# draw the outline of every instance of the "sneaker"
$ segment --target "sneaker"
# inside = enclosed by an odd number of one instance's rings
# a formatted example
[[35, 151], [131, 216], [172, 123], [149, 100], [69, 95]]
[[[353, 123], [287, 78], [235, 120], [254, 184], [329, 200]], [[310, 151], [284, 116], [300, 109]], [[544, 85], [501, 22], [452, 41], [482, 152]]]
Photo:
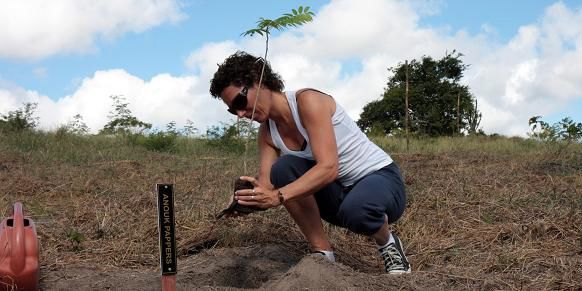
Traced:
[[411, 267], [408, 261], [402, 248], [402, 243], [398, 236], [394, 234], [391, 235], [394, 237], [394, 242], [389, 244], [383, 248], [379, 249], [379, 251], [384, 261], [385, 271], [389, 274], [394, 274], [411, 273]]
[[324, 258], [327, 260], [333, 263], [335, 262], [335, 257], [333, 251], [314, 251], [310, 254], [312, 255], [325, 257]]

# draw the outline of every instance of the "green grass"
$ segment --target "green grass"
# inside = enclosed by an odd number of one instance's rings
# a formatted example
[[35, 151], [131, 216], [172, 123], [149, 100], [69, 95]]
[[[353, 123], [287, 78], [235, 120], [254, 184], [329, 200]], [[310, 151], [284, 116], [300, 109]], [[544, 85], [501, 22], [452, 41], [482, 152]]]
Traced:
[[[411, 138], [409, 141], [409, 147], [407, 152], [406, 139], [401, 137], [372, 137], [371, 139], [380, 147], [390, 153], [413, 153], [432, 154], [452, 152], [476, 151], [489, 153], [519, 155], [532, 153], [547, 149], [547, 145], [538, 141], [516, 137], [509, 138], [505, 137], [470, 136], [468, 137], [446, 137], [424, 138]], [[582, 144], [578, 143], [568, 145], [568, 150], [578, 152], [582, 152]]]
[[[166, 136], [156, 135], [146, 137], [140, 136], [77, 135], [59, 132], [25, 131], [18, 133], [10, 133], [1, 135], [0, 149], [5, 151], [21, 153], [40, 164], [49, 164], [57, 161], [75, 165], [111, 160], [146, 160], [154, 153], [165, 153], [169, 155], [184, 158], [210, 158], [215, 157], [236, 159], [244, 150], [244, 143], [240, 141], [233, 141], [227, 144], [196, 138], [179, 137], [167, 138]], [[249, 147], [251, 154], [256, 153], [256, 141], [249, 141]]]
[[[77, 135], [61, 132], [25, 131], [18, 133], [5, 133], [1, 137], [0, 149], [27, 154], [27, 157], [43, 164], [58, 161], [76, 165], [107, 160], [141, 160], [155, 152], [163, 153], [182, 158], [219, 157], [225, 159], [237, 159], [243, 156], [244, 150], [244, 140], [210, 140], [177, 136], [172, 138], [166, 135], [138, 136]], [[410, 138], [407, 151], [406, 139], [401, 137], [371, 137], [372, 141], [390, 154], [429, 154], [475, 152], [488, 153], [498, 155], [522, 156], [538, 152], [551, 158], [556, 155], [555, 147], [566, 147], [565, 151], [558, 151], [560, 156], [573, 156], [582, 155], [582, 143], [574, 143], [566, 146], [558, 143], [551, 145], [533, 140], [515, 137], [510, 138], [504, 137], [471, 136], [463, 137]], [[249, 157], [258, 154], [255, 140], [250, 140], [249, 145]]]

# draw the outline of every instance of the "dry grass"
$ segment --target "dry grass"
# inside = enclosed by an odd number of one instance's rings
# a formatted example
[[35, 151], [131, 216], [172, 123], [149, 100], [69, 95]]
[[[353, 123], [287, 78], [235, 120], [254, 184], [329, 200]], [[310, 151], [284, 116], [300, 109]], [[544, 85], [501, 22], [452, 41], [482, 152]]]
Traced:
[[[177, 240], [180, 256], [187, 256], [206, 248], [240, 246], [273, 242], [288, 245], [290, 250], [300, 253], [307, 251], [307, 245], [285, 211], [277, 209], [235, 220], [214, 221], [213, 217], [227, 202], [234, 177], [243, 174], [240, 155], [206, 146], [203, 141], [181, 140], [176, 153], [155, 153], [127, 145], [118, 139], [98, 137], [82, 138], [38, 134], [0, 137], [0, 208], [4, 217], [10, 213], [12, 202], [23, 201], [26, 214], [35, 221], [41, 244], [42, 273], [75, 263], [110, 267], [155, 268], [158, 263], [156, 204], [154, 189], [155, 183], [174, 183], [176, 196]], [[408, 207], [403, 217], [395, 226], [406, 246], [414, 271], [428, 273], [457, 287], [492, 289], [575, 289], [582, 285], [582, 150], [580, 144], [573, 145], [561, 156], [546, 156], [542, 145], [518, 139], [467, 139], [412, 140], [411, 152], [405, 152], [403, 140], [376, 140], [379, 144], [390, 152], [403, 169], [408, 191]], [[381, 273], [380, 264], [371, 240], [338, 228], [326, 226], [340, 261], [363, 272]], [[256, 170], [257, 162], [252, 162], [249, 167]]]

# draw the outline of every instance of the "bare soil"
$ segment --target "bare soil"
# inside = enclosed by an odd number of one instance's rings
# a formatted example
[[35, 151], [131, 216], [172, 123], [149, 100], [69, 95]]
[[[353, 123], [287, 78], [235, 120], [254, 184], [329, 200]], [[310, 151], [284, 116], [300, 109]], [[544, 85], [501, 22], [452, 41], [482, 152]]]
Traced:
[[[300, 256], [291, 253], [284, 246], [274, 245], [215, 249], [207, 250], [179, 262], [179, 273], [177, 277], [177, 290], [353, 290], [367, 289], [378, 290], [393, 289], [440, 290], [446, 286], [447, 282], [438, 280], [429, 274], [421, 272], [408, 275], [392, 276], [386, 274], [362, 273], [340, 263], [331, 263], [319, 256], [314, 255]], [[51, 272], [43, 279], [43, 287], [47, 290], [161, 290], [160, 274], [155, 270], [140, 270], [116, 268], [105, 269], [83, 266], [69, 266], [61, 270]]]

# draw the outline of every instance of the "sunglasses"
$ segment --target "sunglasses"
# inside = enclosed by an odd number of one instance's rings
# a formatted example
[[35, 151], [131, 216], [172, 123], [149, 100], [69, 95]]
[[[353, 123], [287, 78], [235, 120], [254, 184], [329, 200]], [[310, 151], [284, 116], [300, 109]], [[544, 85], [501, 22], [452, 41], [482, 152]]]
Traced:
[[245, 109], [247, 105], [248, 99], [247, 100], [248, 87], [245, 86], [235, 97], [232, 102], [227, 111], [234, 115], [237, 115], [237, 111], [243, 110]]

